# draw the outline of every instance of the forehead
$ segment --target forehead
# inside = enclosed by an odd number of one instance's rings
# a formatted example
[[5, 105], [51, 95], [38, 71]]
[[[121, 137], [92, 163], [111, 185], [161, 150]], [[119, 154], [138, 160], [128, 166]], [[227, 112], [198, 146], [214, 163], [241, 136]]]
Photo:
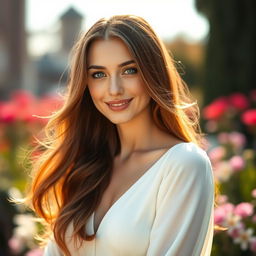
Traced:
[[105, 65], [109, 65], [113, 63], [119, 64], [124, 62], [130, 60], [134, 59], [128, 48], [124, 42], [121, 39], [117, 38], [111, 38], [107, 39], [100, 39], [93, 41], [89, 49], [87, 57], [88, 65], [95, 64]]

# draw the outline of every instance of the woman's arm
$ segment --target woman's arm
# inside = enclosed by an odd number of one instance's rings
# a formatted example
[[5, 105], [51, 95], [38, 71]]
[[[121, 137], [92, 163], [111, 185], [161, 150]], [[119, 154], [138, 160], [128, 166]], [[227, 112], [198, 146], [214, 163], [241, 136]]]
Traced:
[[[191, 151], [179, 152], [175, 155], [175, 160], [172, 159], [171, 163], [167, 170], [159, 191], [156, 209], [156, 214], [151, 233], [149, 247], [147, 252], [147, 256], [206, 256], [210, 255], [211, 246], [213, 234], [213, 219], [214, 185], [211, 165], [209, 159], [204, 151], [199, 148], [194, 146]], [[206, 239], [208, 239], [208, 244], [203, 245]]]

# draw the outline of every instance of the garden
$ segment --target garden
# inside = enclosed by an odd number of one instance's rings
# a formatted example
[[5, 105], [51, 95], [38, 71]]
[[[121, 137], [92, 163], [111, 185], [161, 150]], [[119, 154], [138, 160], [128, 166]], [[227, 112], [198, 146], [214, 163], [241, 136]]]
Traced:
[[[207, 144], [207, 152], [213, 167], [213, 172], [216, 184], [216, 203], [214, 213], [214, 220], [216, 227], [213, 244], [212, 256], [227, 255], [237, 256], [242, 255], [250, 256], [256, 254], [256, 158], [255, 154], [256, 144], [256, 90], [252, 90], [248, 95], [240, 93], [233, 93], [227, 96], [218, 97], [209, 104], [201, 108], [201, 125], [206, 136]], [[0, 237], [2, 256], [8, 249], [12, 255], [22, 255], [31, 256], [42, 255], [42, 251], [38, 246], [36, 235], [41, 227], [36, 223], [34, 215], [22, 205], [17, 205], [9, 203], [7, 198], [22, 198], [26, 190], [26, 185], [29, 180], [29, 172], [31, 165], [29, 160], [31, 157], [30, 153], [38, 138], [43, 135], [42, 128], [47, 122], [47, 117], [60, 107], [62, 103], [61, 98], [56, 95], [49, 95], [39, 98], [26, 91], [17, 91], [12, 94], [10, 100], [0, 102], [0, 207], [1, 211], [0, 222], [3, 232]]]

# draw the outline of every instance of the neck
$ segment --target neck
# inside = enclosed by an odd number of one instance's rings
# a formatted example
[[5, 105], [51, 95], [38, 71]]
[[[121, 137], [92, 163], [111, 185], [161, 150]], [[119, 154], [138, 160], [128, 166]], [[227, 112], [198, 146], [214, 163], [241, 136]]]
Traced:
[[117, 127], [121, 144], [121, 149], [120, 158], [123, 159], [128, 158], [132, 153], [146, 150], [151, 148], [154, 143], [153, 138], [157, 138], [160, 131], [156, 126], [154, 122], [149, 107], [140, 115], [134, 118], [130, 121], [126, 123], [118, 124]]

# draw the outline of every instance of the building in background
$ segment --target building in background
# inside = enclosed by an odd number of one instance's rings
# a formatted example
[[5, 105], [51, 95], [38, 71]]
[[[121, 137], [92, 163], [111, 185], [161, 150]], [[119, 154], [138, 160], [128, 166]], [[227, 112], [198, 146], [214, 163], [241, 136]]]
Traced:
[[27, 60], [26, 43], [25, 20], [25, 1], [23, 0], [14, 1], [6, 0], [0, 0], [0, 99], [4, 99], [8, 97], [11, 91], [24, 87], [24, 73], [25, 67]]
[[68, 65], [71, 48], [78, 37], [81, 30], [83, 20], [83, 16], [71, 6], [66, 12], [61, 15], [60, 20], [60, 28], [58, 36], [60, 40], [60, 47], [57, 51], [53, 52], [49, 52], [45, 54], [40, 58], [36, 62], [37, 71], [38, 77], [38, 83], [36, 93], [40, 95], [44, 94], [48, 92], [54, 92], [65, 85], [67, 80]]
[[83, 16], [77, 11], [72, 7], [71, 7], [60, 17], [61, 23], [61, 35], [62, 49], [65, 53], [69, 52], [81, 31]]
[[27, 40], [34, 34], [29, 34], [25, 30], [25, 1], [23, 0], [16, 1], [4, 0], [0, 0], [0, 85], [0, 100], [8, 99], [12, 91], [19, 89], [26, 89], [38, 95], [54, 92], [60, 87], [66, 83], [67, 75], [67, 68], [70, 51], [81, 30], [83, 20], [83, 16], [72, 7], [69, 8], [60, 18], [60, 28], [57, 35], [60, 41], [60, 48], [55, 51], [50, 51], [41, 56], [34, 58], [27, 53]]

